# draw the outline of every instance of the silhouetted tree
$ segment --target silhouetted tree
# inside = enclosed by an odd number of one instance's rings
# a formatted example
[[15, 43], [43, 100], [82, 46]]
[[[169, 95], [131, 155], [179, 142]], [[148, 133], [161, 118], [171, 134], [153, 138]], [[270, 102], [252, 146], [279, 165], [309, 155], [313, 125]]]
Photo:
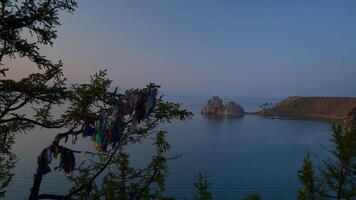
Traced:
[[354, 108], [348, 115], [344, 122], [344, 126], [338, 125], [333, 125], [332, 130], [333, 130], [332, 141], [332, 147], [329, 151], [333, 157], [324, 160], [320, 168], [320, 177], [316, 178], [309, 153], [305, 155], [303, 168], [298, 172], [299, 178], [303, 184], [304, 188], [298, 192], [298, 199], [308, 200], [317, 199], [356, 199], [356, 122], [356, 108]]
[[355, 130], [348, 131], [340, 126], [335, 125], [333, 128], [333, 137], [332, 141], [335, 146], [335, 148], [330, 151], [333, 157], [330, 159], [324, 161], [324, 166], [321, 172], [322, 174], [322, 188], [325, 193], [325, 196], [330, 199], [352, 199], [356, 197], [356, 134]]
[[270, 103], [266, 102], [262, 104], [258, 107], [262, 110], [259, 112], [263, 115], [269, 115], [268, 111], [273, 107], [273, 103]]
[[315, 181], [315, 177], [313, 165], [311, 159], [310, 154], [309, 152], [305, 154], [304, 161], [302, 169], [298, 171], [298, 177], [299, 179], [302, 183], [304, 187], [303, 188], [303, 189], [298, 191], [298, 200], [315, 200], [316, 198]]
[[260, 200], [260, 195], [256, 193], [254, 194], [249, 195], [245, 197], [244, 196], [244, 200]]
[[[93, 198], [111, 195], [115, 190], [109, 191], [110, 187], [117, 184], [119, 189], [117, 195], [133, 199], [141, 199], [145, 197], [161, 197], [164, 190], [164, 179], [167, 174], [167, 158], [164, 153], [170, 148], [165, 139], [165, 131], [157, 129], [158, 124], [176, 119], [184, 120], [190, 117], [191, 113], [180, 108], [180, 104], [163, 101], [161, 97], [157, 99], [153, 112], [141, 124], [132, 119], [138, 115], [133, 105], [128, 106], [128, 97], [134, 93], [138, 93], [140, 97], [152, 90], [158, 90], [159, 86], [152, 84], [141, 90], [129, 90], [122, 94], [109, 90], [111, 81], [106, 78], [106, 71], [101, 71], [91, 77], [90, 82], [86, 84], [74, 84], [69, 87], [66, 83], [66, 78], [62, 72], [62, 62], [54, 63], [40, 53], [40, 45], [52, 45], [54, 40], [57, 36], [56, 27], [60, 25], [58, 15], [60, 11], [72, 12], [78, 4], [73, 0], [0, 0], [0, 77], [0, 148], [0, 173], [1, 189], [0, 193], [1, 197], [12, 176], [10, 170], [14, 165], [15, 158], [11, 151], [11, 145], [14, 141], [15, 133], [28, 131], [36, 126], [44, 128], [66, 130], [55, 137], [51, 146], [73, 153], [81, 153], [63, 146], [70, 136], [75, 140], [79, 134], [82, 134], [87, 124], [101, 119], [100, 113], [116, 107], [126, 111], [121, 112], [124, 132], [119, 142], [115, 143], [105, 151], [92, 152], [92, 160], [74, 167], [75, 173], [70, 177], [74, 185], [72, 190], [63, 195], [39, 194], [42, 179], [44, 175], [43, 170], [49, 170], [46, 161], [39, 156], [37, 170], [29, 199], [50, 199]], [[153, 137], [156, 154], [152, 157], [152, 161], [145, 169], [133, 169], [128, 164], [129, 155], [125, 151], [125, 146], [138, 143], [143, 139]], [[19, 80], [7, 78], [8, 71], [12, 69], [6, 61], [18, 58], [26, 58], [38, 67], [36, 71]], [[64, 106], [66, 110], [55, 119], [52, 109], [57, 106]], [[105, 176], [102, 186], [95, 186], [98, 175]], [[32, 108], [32, 112], [24, 113], [21, 109], [25, 107]], [[108, 167], [119, 166], [118, 171], [114, 172]], [[117, 173], [120, 178], [115, 182]], [[156, 184], [157, 187], [150, 187]]]
[[209, 182], [208, 184], [207, 175], [205, 175], [201, 172], [199, 172], [197, 176], [197, 182], [195, 183], [194, 184], [196, 191], [197, 192], [195, 198], [197, 200], [211, 200], [212, 198], [212, 194], [209, 190], [210, 184]]
[[[6, 186], [12, 177], [10, 170], [14, 165], [16, 158], [10, 151], [14, 138], [14, 133], [28, 130], [32, 128], [36, 125], [47, 128], [56, 128], [65, 126], [65, 122], [61, 120], [52, 119], [50, 113], [52, 106], [63, 102], [67, 97], [67, 93], [64, 84], [64, 78], [62, 72], [62, 62], [53, 63], [44, 57], [39, 50], [39, 45], [52, 45], [53, 41], [56, 37], [56, 26], [59, 25], [58, 16], [58, 12], [63, 11], [72, 12], [76, 6], [75, 2], [71, 0], [25, 0], [21, 1], [1, 0], [0, 5], [0, 106], [0, 197], [4, 192]], [[4, 59], [14, 59], [19, 57], [23, 57], [28, 59], [38, 66], [39, 72], [30, 74], [20, 80], [8, 79], [6, 76], [8, 71], [11, 66], [5, 65]], [[40, 104], [44, 107], [33, 109], [34, 116], [29, 117], [18, 111], [23, 107], [31, 105], [34, 106]]]

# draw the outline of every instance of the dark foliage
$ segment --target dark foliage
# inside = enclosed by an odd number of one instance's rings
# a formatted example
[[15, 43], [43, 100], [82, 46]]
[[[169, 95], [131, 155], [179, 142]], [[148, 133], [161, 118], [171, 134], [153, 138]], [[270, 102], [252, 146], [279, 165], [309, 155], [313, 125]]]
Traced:
[[210, 200], [214, 198], [212, 198], [212, 194], [209, 190], [210, 184], [209, 182], [208, 184], [207, 175], [205, 175], [201, 172], [199, 172], [197, 176], [197, 181], [194, 185], [196, 189], [196, 194], [195, 199], [198, 200]]
[[[58, 16], [61, 11], [72, 12], [78, 4], [72, 0], [0, 0], [0, 76], [0, 162], [1, 178], [0, 195], [3, 196], [7, 185], [12, 178], [11, 169], [15, 165], [16, 157], [10, 152], [17, 132], [25, 132], [37, 126], [42, 128], [67, 130], [55, 136], [52, 145], [58, 145], [67, 141], [69, 137], [75, 138], [82, 133], [85, 124], [100, 119], [99, 110], [105, 110], [117, 106], [125, 108], [128, 95], [133, 92], [144, 92], [150, 89], [156, 89], [160, 87], [152, 84], [141, 90], [130, 90], [121, 95], [114, 91], [109, 91], [111, 80], [105, 79], [106, 71], [101, 71], [91, 77], [89, 83], [68, 86], [62, 71], [62, 62], [54, 63], [40, 53], [40, 45], [53, 45], [53, 40], [57, 38], [56, 27], [60, 25]], [[168, 172], [167, 167], [167, 158], [164, 153], [170, 148], [165, 139], [165, 131], [157, 129], [158, 124], [176, 119], [183, 120], [190, 117], [191, 113], [180, 108], [180, 104], [167, 102], [159, 98], [152, 114], [132, 131], [132, 118], [137, 115], [133, 109], [121, 114], [125, 117], [125, 132], [120, 141], [114, 144], [105, 152], [98, 151], [91, 154], [92, 159], [88, 162], [76, 166], [75, 171], [70, 177], [74, 185], [72, 190], [63, 195], [39, 194], [42, 177], [46, 173], [41, 173], [41, 166], [37, 171], [29, 199], [36, 199], [47, 198], [58, 199], [85, 198], [108, 197], [108, 189], [119, 184], [118, 195], [129, 198], [156, 197], [161, 197], [164, 190], [164, 179]], [[156, 147], [156, 154], [152, 157], [152, 161], [145, 169], [134, 169], [128, 165], [129, 156], [125, 151], [125, 146], [138, 143], [143, 139], [152, 137], [155, 141], [152, 145]], [[6, 65], [4, 60], [23, 58], [30, 60], [37, 66], [37, 70], [19, 80], [11, 79], [6, 76], [11, 67]], [[67, 108], [61, 115], [54, 117], [53, 108], [60, 106]], [[105, 177], [101, 187], [95, 186], [96, 178], [100, 175]], [[20, 109], [31, 108], [32, 112], [24, 112]], [[39, 166], [47, 161], [40, 158]], [[119, 167], [115, 173], [111, 170], [115, 166]], [[156, 185], [152, 192], [151, 185]], [[80, 152], [72, 150], [75, 154]], [[118, 173], [119, 179], [115, 178]]]
[[302, 182], [304, 186], [303, 190], [300, 190], [298, 194], [298, 199], [302, 200], [325, 199], [356, 199], [356, 133], [354, 116], [355, 112], [354, 111], [348, 115], [352, 118], [351, 120], [347, 118], [344, 126], [336, 125], [333, 126], [332, 147], [329, 151], [331, 153], [331, 157], [323, 161], [321, 166], [319, 167], [320, 177], [316, 176], [309, 154], [305, 155], [303, 168], [298, 173], [300, 181]]

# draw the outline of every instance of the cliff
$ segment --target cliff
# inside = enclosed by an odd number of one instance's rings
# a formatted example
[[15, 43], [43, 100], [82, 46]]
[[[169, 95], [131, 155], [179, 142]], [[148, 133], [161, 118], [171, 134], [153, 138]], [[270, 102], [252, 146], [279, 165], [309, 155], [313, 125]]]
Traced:
[[231, 101], [229, 102], [228, 102], [224, 105], [223, 114], [227, 116], [237, 116], [244, 115], [245, 112], [243, 108], [238, 104], [232, 101]]
[[207, 103], [203, 108], [201, 112], [202, 114], [209, 115], [217, 115], [222, 112], [224, 108], [223, 105], [223, 101], [217, 96], [215, 96], [210, 99], [209, 99]]
[[321, 118], [335, 120], [340, 120], [345, 118], [352, 109], [356, 107], [356, 98], [348, 97], [288, 97], [275, 105], [271, 108], [264, 109], [257, 113], [263, 115], [279, 116], [294, 117], [300, 117]]
[[205, 115], [224, 116], [240, 116], [244, 115], [245, 111], [244, 110], [240, 105], [236, 103], [231, 101], [226, 103], [223, 106], [223, 101], [219, 97], [215, 96], [210, 99], [209, 99], [207, 103], [203, 108], [201, 112], [201, 113]]

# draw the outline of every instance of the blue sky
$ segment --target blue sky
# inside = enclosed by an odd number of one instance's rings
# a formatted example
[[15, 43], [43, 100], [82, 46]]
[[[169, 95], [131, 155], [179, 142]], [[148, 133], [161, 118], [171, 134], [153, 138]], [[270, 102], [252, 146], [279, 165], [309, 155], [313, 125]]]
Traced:
[[75, 14], [61, 16], [62, 25], [58, 30], [59, 37], [52, 48], [44, 48], [43, 52], [53, 59], [63, 59], [65, 71], [72, 81], [86, 81], [89, 75], [102, 68], [108, 69], [109, 77], [114, 80], [113, 84], [126, 88], [143, 86], [150, 81], [162, 84], [164, 93], [188, 95], [212, 95], [246, 97], [282, 97], [294, 95], [309, 96], [356, 96], [356, 1], [317, 0], [313, 1], [262, 1], [247, 0], [243, 1], [208, 1], [182, 0], [170, 1], [164, 0], [158, 1], [125, 1], [107, 0], [103, 1], [81, 0]]

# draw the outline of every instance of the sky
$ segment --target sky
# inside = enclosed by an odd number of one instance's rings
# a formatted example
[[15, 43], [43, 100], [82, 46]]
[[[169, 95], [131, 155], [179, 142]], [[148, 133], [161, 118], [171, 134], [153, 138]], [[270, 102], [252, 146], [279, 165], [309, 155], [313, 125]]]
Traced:
[[[123, 88], [131, 88], [142, 87], [151, 81], [161, 85], [163, 93], [178, 95], [203, 96], [215, 95], [248, 98], [299, 96], [356, 96], [356, 0], [321, 0], [305, 1], [271, 0], [267, 1], [241, 0], [212, 1], [204, 0], [157, 0], [153, 1], [111, 0], [80, 0], [76, 11], [72, 14], [60, 14], [62, 26], [58, 27], [58, 37], [53, 46], [42, 48], [43, 53], [53, 60], [61, 59], [64, 63], [64, 72], [72, 82], [86, 82], [90, 75], [101, 69], [107, 69], [109, 78], [113, 80], [113, 84]], [[26, 63], [18, 63], [17, 74], [29, 72], [25, 67]]]

